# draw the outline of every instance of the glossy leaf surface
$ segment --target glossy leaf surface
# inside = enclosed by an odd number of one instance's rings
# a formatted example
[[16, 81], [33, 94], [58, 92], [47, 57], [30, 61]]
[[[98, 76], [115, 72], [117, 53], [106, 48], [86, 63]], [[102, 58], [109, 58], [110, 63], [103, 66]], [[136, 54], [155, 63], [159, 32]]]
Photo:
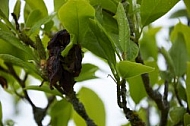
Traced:
[[89, 18], [94, 18], [95, 14], [95, 10], [94, 9], [87, 1], [83, 0], [68, 0], [67, 3], [66, 3], [59, 9], [58, 13], [58, 17], [59, 17], [61, 22], [66, 29], [70, 34], [74, 34], [76, 37], [78, 43], [81, 43], [83, 38], [85, 34], [88, 29], [88, 26]]
[[152, 72], [154, 69], [154, 68], [147, 66], [137, 63], [128, 61], [122, 61], [117, 64], [117, 68], [120, 74], [123, 78], [128, 78], [133, 77], [146, 73]]

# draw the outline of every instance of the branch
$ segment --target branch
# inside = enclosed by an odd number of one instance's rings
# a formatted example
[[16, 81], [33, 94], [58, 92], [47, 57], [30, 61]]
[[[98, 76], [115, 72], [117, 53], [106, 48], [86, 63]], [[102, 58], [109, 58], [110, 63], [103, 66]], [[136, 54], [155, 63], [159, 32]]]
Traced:
[[[149, 97], [157, 104], [158, 108], [161, 112], [161, 121], [160, 126], [166, 126], [167, 124], [167, 119], [169, 108], [169, 103], [166, 98], [167, 95], [167, 93], [165, 92], [165, 97], [161, 97], [163, 96], [157, 91], [153, 90], [150, 84], [149, 74], [145, 73], [146, 74], [142, 74], [141, 76], [144, 86]], [[145, 64], [144, 63], [144, 62], [141, 57], [140, 53], [139, 53], [137, 58], [135, 59], [137, 63]], [[167, 87], [165, 87], [165, 91], [166, 91], [167, 91]]]
[[127, 108], [126, 93], [127, 89], [126, 91], [126, 81], [124, 78], [122, 81], [117, 84], [117, 98], [118, 106], [123, 109], [124, 113], [126, 117], [130, 122], [132, 126], [145, 126], [145, 124], [140, 118], [137, 113], [133, 111], [128, 108]]

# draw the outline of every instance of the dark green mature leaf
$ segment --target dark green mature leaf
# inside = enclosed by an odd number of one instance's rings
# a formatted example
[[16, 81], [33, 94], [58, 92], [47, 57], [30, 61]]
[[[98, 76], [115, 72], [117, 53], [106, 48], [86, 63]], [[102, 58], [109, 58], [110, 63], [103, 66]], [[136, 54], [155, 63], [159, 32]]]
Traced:
[[176, 76], [182, 76], [186, 71], [186, 63], [188, 59], [188, 55], [185, 42], [183, 35], [180, 33], [179, 33], [170, 50], [170, 54], [173, 61], [175, 73]]
[[112, 45], [113, 42], [112, 41], [108, 34], [107, 34], [105, 30], [98, 21], [94, 20], [90, 20], [90, 29], [86, 35], [84, 40], [82, 44], [82, 45], [90, 51], [99, 56], [105, 59], [109, 62], [113, 64], [117, 63], [116, 62], [115, 55], [115, 50]]
[[14, 5], [14, 10], [13, 11], [17, 18], [19, 19], [20, 15], [21, 5], [21, 1], [19, 0], [17, 0], [15, 6]]
[[57, 96], [63, 97], [63, 95], [59, 92], [56, 90], [54, 90], [50, 89], [50, 87], [44, 84], [44, 85], [40, 87], [41, 86], [34, 86], [36, 85], [30, 86], [26, 86], [25, 88], [26, 90], [30, 90], [43, 91], [43, 92], [51, 94]]
[[0, 10], [4, 13], [7, 18], [9, 18], [9, 0], [0, 0]]
[[82, 1], [78, 0], [68, 0], [67, 3], [66, 3], [59, 9], [58, 14], [59, 17], [61, 22], [66, 29], [69, 33], [75, 35], [76, 39], [78, 43], [81, 43], [87, 30], [88, 30], [88, 26], [89, 18], [94, 18], [95, 14], [95, 10], [94, 9], [87, 1], [83, 0]]
[[178, 124], [181, 119], [183, 119], [183, 117], [186, 111], [185, 108], [181, 107], [173, 107], [169, 113], [171, 120], [173, 125]]
[[116, 12], [117, 8], [117, 3], [121, 1], [116, 0], [118, 1], [108, 0], [89, 0], [91, 5], [96, 6], [100, 6], [104, 9], [108, 10], [114, 13]]
[[188, 16], [187, 13], [186, 9], [182, 8], [184, 9], [180, 9], [171, 14], [169, 18], [173, 19], [183, 17], [187, 17]]
[[188, 0], [184, 0], [185, 6], [186, 4], [187, 11], [189, 15], [190, 18], [190, 1]]
[[143, 64], [127, 61], [120, 61], [117, 65], [117, 67], [118, 71], [122, 78], [129, 78], [133, 77], [146, 73], [152, 72], [154, 69], [154, 68], [148, 66], [142, 65]]
[[8, 32], [0, 30], [0, 39], [2, 39], [7, 42], [23, 51], [32, 59], [33, 59], [33, 55], [32, 50], [28, 47], [21, 43], [21, 41], [12, 34]]
[[184, 126], [189, 126], [190, 124], [190, 114], [188, 113], [187, 112], [184, 116]]
[[[102, 101], [97, 95], [96, 93], [88, 88], [83, 87], [79, 92], [78, 95], [80, 100], [84, 105], [88, 115], [95, 121], [98, 126], [105, 126], [106, 118], [104, 105]], [[75, 112], [73, 114], [73, 118], [76, 125], [79, 126], [85, 126], [86, 124], [82, 118]]]
[[4, 22], [0, 21], [0, 29], [4, 31], [9, 32], [10, 31], [6, 24]]
[[79, 76], [80, 77], [75, 78], [76, 81], [79, 82], [91, 79], [93, 79], [97, 78], [95, 75], [95, 73], [98, 69], [98, 67], [92, 64], [87, 64], [89, 63], [85, 64], [82, 64], [82, 67], [81, 72]]
[[16, 31], [15, 27], [13, 26], [9, 20], [8, 16], [7, 18], [6, 16], [2, 10], [0, 8], [0, 19], [1, 19], [5, 22], [7, 26], [11, 28], [12, 30]]
[[190, 62], [187, 62], [187, 72], [186, 85], [186, 92], [188, 105], [188, 108], [190, 108], [190, 92], [189, 94], [190, 90]]
[[141, 40], [140, 41], [140, 49], [142, 56], [144, 60], [148, 60], [151, 56], [152, 59], [153, 57], [155, 61], [157, 61], [158, 53], [158, 51], [156, 41], [156, 35], [159, 31], [161, 28], [162, 27], [158, 27], [154, 28], [149, 28], [149, 30], [148, 31], [143, 33], [143, 36]]
[[131, 98], [132, 98], [136, 105], [137, 104], [146, 96], [146, 93], [143, 83], [141, 76], [135, 76], [137, 77], [129, 78], [128, 77], [127, 81], [129, 84], [129, 89]]
[[162, 16], [168, 12], [179, 0], [142, 0], [141, 3], [140, 14], [141, 16], [142, 26], [145, 26], [149, 24]]
[[44, 2], [44, 0], [38, 0], [34, 2], [33, 0], [25, 0], [27, 5], [29, 5], [32, 10], [36, 10], [36, 9], [40, 10], [41, 14], [42, 12], [43, 17], [44, 17], [48, 16], [48, 12], [46, 6]]
[[36, 21], [40, 20], [43, 16], [41, 12], [39, 11], [41, 10], [35, 9], [37, 10], [33, 10], [28, 16], [26, 23], [26, 27], [29, 28], [33, 26], [36, 22]]
[[28, 71], [26, 72], [32, 73], [30, 72], [38, 73], [37, 69], [35, 69], [35, 68], [30, 65], [32, 64], [29, 64], [29, 63], [22, 60], [18, 58], [8, 54], [0, 54], [0, 59], [4, 60], [6, 62], [10, 63], [14, 65], [19, 66], [25, 69], [26, 70]]
[[67, 126], [71, 116], [72, 112], [72, 107], [70, 103], [66, 101], [67, 100], [63, 98], [62, 100], [58, 101], [54, 104], [53, 105], [50, 110], [51, 122], [49, 123], [53, 126]]
[[21, 50], [7, 42], [1, 39], [0, 40], [0, 46], [1, 44], [0, 49], [0, 54], [9, 54], [19, 58], [25, 61], [29, 60], [31, 58], [29, 57], [25, 54], [26, 53], [22, 51], [24, 50]]

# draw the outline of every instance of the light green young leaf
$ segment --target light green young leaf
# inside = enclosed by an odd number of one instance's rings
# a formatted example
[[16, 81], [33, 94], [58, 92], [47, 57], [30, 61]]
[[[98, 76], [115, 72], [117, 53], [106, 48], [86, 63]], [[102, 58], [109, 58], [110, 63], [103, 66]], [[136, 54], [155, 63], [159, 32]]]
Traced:
[[149, 24], [162, 16], [168, 12], [179, 0], [142, 0], [141, 3], [140, 12], [142, 24], [143, 27]]
[[122, 78], [128, 78], [133, 77], [146, 73], [152, 72], [154, 69], [154, 68], [148, 66], [142, 65], [143, 64], [127, 61], [120, 61], [116, 66], [118, 70], [118, 71]]
[[4, 13], [7, 18], [9, 18], [9, 0], [0, 0], [0, 10]]
[[55, 126], [67, 126], [71, 116], [72, 112], [72, 107], [70, 103], [66, 101], [67, 100], [63, 98], [62, 100], [58, 101], [54, 104], [53, 105], [50, 110], [50, 112], [51, 120], [50, 125]]
[[39, 9], [43, 16], [44, 17], [48, 16], [48, 12], [46, 6], [44, 2], [44, 0], [38, 0], [34, 2], [33, 0], [25, 0], [27, 5], [29, 5], [32, 10], [34, 10]]
[[50, 89], [50, 87], [44, 84], [44, 85], [40, 87], [41, 86], [34, 86], [36, 85], [31, 86], [27, 86], [23, 89], [28, 90], [30, 90], [43, 91], [43, 92], [51, 94], [57, 96], [63, 97], [63, 95], [59, 92], [56, 90], [54, 90]]
[[135, 104], [139, 104], [140, 101], [146, 96], [146, 92], [144, 86], [141, 76], [134, 76], [136, 77], [128, 78], [127, 81], [129, 83], [129, 87], [130, 95], [133, 100], [135, 103]]
[[158, 27], [154, 28], [149, 28], [147, 32], [146, 30], [143, 34], [143, 36], [141, 40], [140, 41], [140, 51], [142, 55], [142, 57], [144, 60], [148, 60], [151, 56], [152, 59], [153, 57], [155, 61], [157, 61], [158, 53], [158, 48], [156, 42], [156, 34], [160, 31], [161, 27]]
[[186, 26], [188, 25], [183, 24], [180, 22], [177, 24], [176, 24], [172, 32], [171, 31], [171, 35], [170, 38], [173, 43], [177, 38], [179, 33], [181, 33], [183, 36], [185, 40], [186, 46], [187, 52], [188, 50], [188, 54], [190, 57], [190, 39], [189, 35], [190, 31], [190, 27]]
[[186, 111], [185, 108], [181, 107], [173, 107], [169, 113], [171, 120], [173, 125], [180, 123], [179, 122], [183, 117]]
[[68, 0], [67, 3], [66, 3], [59, 9], [58, 13], [58, 17], [59, 17], [61, 22], [66, 29], [69, 33], [75, 35], [78, 42], [79, 43], [81, 43], [83, 39], [85, 34], [88, 29], [89, 18], [94, 18], [95, 14], [95, 10], [94, 9], [87, 1], [83, 0]]
[[115, 17], [117, 19], [119, 31], [119, 39], [117, 43], [114, 43], [118, 46], [118, 50], [119, 49], [122, 54], [123, 52], [123, 59], [127, 59], [127, 52], [130, 47], [130, 31], [129, 24], [124, 8], [122, 4], [120, 2], [118, 5], [117, 11]]
[[109, 62], [113, 64], [117, 63], [116, 62], [115, 55], [115, 51], [112, 45], [111, 39], [99, 22], [95, 20], [90, 20], [90, 25], [89, 23], [90, 29], [87, 33], [83, 42], [82, 45], [83, 46], [88, 49], [88, 50], [101, 57], [105, 59]]
[[[102, 101], [96, 93], [88, 88], [83, 87], [79, 92], [78, 94], [80, 101], [84, 104], [86, 111], [90, 118], [91, 117], [98, 126], [105, 126], [106, 117], [105, 113], [105, 109], [104, 105]], [[85, 126], [86, 124], [82, 118], [74, 111], [73, 116], [74, 121], [77, 126]]]
[[79, 77], [75, 78], [76, 81], [79, 82], [91, 79], [93, 79], [97, 78], [95, 75], [95, 73], [98, 69], [98, 67], [92, 64], [86, 63], [87, 64], [82, 64], [82, 67]]
[[188, 108], [190, 108], [190, 92], [189, 94], [190, 90], [190, 62], [187, 62], [187, 71], [186, 69], [187, 73], [186, 84], [186, 92], [188, 105]]
[[20, 0], [17, 0], [15, 5], [14, 8], [13, 12], [15, 12], [13, 13], [17, 16], [18, 20], [20, 16], [21, 2]]
[[181, 33], [179, 33], [170, 50], [170, 52], [169, 52], [173, 61], [175, 73], [176, 76], [182, 76], [186, 71], [186, 63], [188, 60], [188, 55], [185, 42], [184, 37]]

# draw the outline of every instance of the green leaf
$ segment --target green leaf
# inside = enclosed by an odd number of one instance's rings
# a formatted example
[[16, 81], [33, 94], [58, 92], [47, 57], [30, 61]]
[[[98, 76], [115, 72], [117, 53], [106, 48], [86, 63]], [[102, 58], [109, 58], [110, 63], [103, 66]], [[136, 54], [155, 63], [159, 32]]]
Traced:
[[122, 78], [128, 78], [133, 77], [146, 73], [152, 72], [154, 69], [154, 68], [148, 66], [142, 65], [143, 64], [127, 61], [120, 61], [116, 66], [118, 70], [118, 71]]
[[27, 62], [24, 61], [18, 58], [8, 54], [0, 54], [0, 59], [4, 60], [6, 62], [10, 63], [14, 65], [19, 66], [26, 69], [28, 71], [26, 72], [32, 73], [30, 72], [38, 73], [38, 71], [33, 67], [32, 66], [32, 65]]
[[187, 71], [186, 69], [187, 73], [186, 84], [186, 92], [188, 105], [188, 108], [190, 108], [190, 92], [189, 94], [190, 90], [190, 62], [187, 62]]
[[67, 0], [54, 0], [54, 10], [55, 12], [59, 10], [62, 5], [66, 3], [66, 1], [69, 1]]
[[186, 71], [186, 63], [188, 59], [188, 53], [187, 53], [185, 41], [183, 35], [180, 33], [179, 33], [170, 50], [170, 54], [173, 61], [175, 73], [176, 76], [180, 76], [184, 74]]
[[182, 120], [184, 115], [186, 111], [185, 108], [181, 107], [173, 107], [169, 113], [171, 120], [173, 125], [177, 124]]
[[190, 114], [188, 113], [187, 112], [184, 116], [184, 126], [189, 126], [190, 124]]
[[188, 16], [187, 13], [186, 9], [180, 9], [171, 14], [169, 18], [173, 19], [183, 17], [187, 17]]
[[[138, 48], [138, 47], [134, 42], [130, 40], [130, 29], [128, 20], [125, 11], [126, 13], [125, 7], [124, 9], [123, 4], [119, 3], [118, 6], [117, 11], [115, 16], [114, 16], [117, 20], [119, 31], [119, 38], [116, 37], [112, 35], [114, 37], [112, 37], [117, 47], [120, 51], [124, 60], [134, 60], [138, 54], [139, 49]], [[116, 29], [115, 31], [117, 31]], [[117, 39], [114, 39], [115, 38]]]
[[30, 90], [43, 91], [43, 92], [51, 94], [57, 96], [63, 97], [63, 95], [59, 92], [56, 90], [49, 89], [51, 88], [47, 85], [43, 84], [43, 86], [39, 87], [41, 86], [34, 86], [36, 85], [31, 86], [27, 86], [23, 89], [28, 90]]
[[26, 53], [22, 51], [24, 50], [21, 50], [7, 42], [1, 39], [0, 40], [0, 46], [1, 44], [0, 49], [0, 54], [9, 54], [19, 58], [25, 61], [29, 60], [31, 58], [29, 57], [25, 54]]
[[15, 12], [13, 13], [17, 16], [18, 20], [20, 16], [21, 5], [21, 1], [19, 0], [17, 0], [15, 5], [14, 8], [13, 12]]
[[129, 24], [124, 8], [122, 4], [120, 2], [118, 5], [117, 11], [115, 16], [114, 16], [117, 20], [119, 31], [119, 44], [117, 45], [121, 45], [117, 47], [120, 47], [121, 52], [126, 52], [127, 50], [127, 43], [129, 42], [130, 38], [130, 31]]
[[151, 83], [153, 87], [154, 84], [158, 84], [159, 75], [159, 71], [160, 72], [156, 61], [147, 61], [146, 60], [145, 65], [149, 66], [153, 68], [154, 68], [156, 69], [152, 72], [150, 73], [152, 74], [149, 74], [150, 81], [150, 85]]
[[12, 30], [16, 31], [15, 27], [13, 26], [9, 20], [8, 16], [7, 18], [6, 16], [2, 10], [0, 8], [0, 19], [1, 19], [5, 22], [7, 26], [11, 28]]
[[95, 73], [98, 69], [98, 67], [92, 64], [86, 63], [87, 64], [82, 64], [82, 67], [79, 77], [75, 78], [76, 81], [79, 82], [91, 79], [93, 79], [97, 78], [95, 75]]
[[136, 76], [132, 78], [128, 78], [127, 81], [129, 84], [129, 89], [131, 98], [132, 98], [135, 103], [136, 104], [137, 104], [146, 96], [146, 92], [144, 86], [141, 76]]
[[58, 101], [54, 104], [53, 105], [50, 110], [51, 122], [49, 123], [53, 126], [67, 126], [71, 116], [72, 112], [72, 107], [70, 103], [65, 100], [67, 99], [63, 99], [59, 101]]
[[39, 11], [41, 10], [35, 9], [37, 10], [33, 10], [28, 16], [26, 23], [26, 27], [29, 28], [33, 26], [36, 22], [37, 21], [39, 21], [43, 16], [41, 12]]
[[56, 14], [52, 14], [52, 15], [47, 16], [41, 19], [36, 22], [35, 23], [28, 32], [27, 34], [30, 36], [31, 34], [40, 29], [41, 25], [45, 24], [50, 21], [52, 20], [55, 15]]
[[105, 59], [110, 63], [115, 64], [116, 62], [115, 55], [115, 51], [112, 45], [111, 39], [99, 22], [95, 20], [90, 20], [90, 30], [88, 31], [82, 44], [82, 46], [86, 48], [90, 51], [98, 56], [100, 56], [100, 57]]
[[188, 0], [184, 0], [184, 2], [186, 6], [187, 11], [189, 15], [190, 18], [190, 1]]
[[140, 41], [140, 51], [144, 60], [148, 60], [150, 58], [154, 58], [155, 61], [157, 61], [158, 53], [158, 48], [156, 42], [156, 35], [159, 31], [161, 28], [162, 27], [157, 27], [155, 28], [149, 28], [148, 31], [144, 32], [143, 35], [142, 39]]
[[140, 11], [141, 13], [140, 12], [141, 17], [142, 25], [145, 26], [149, 24], [162, 16], [168, 12], [179, 0], [142, 0], [141, 3]]
[[33, 58], [33, 54], [31, 49], [23, 44], [21, 42], [18, 38], [14, 37], [16, 36], [8, 32], [0, 30], [0, 39], [2, 39], [8, 43], [9, 43], [14, 46], [25, 52], [30, 58], [31, 60]]
[[39, 9], [43, 16], [44, 17], [48, 16], [48, 12], [46, 6], [44, 2], [44, 0], [38, 0], [34, 2], [33, 0], [25, 0], [26, 4], [29, 5], [32, 10], [34, 10]]
[[190, 39], [189, 35], [190, 31], [190, 27], [186, 26], [188, 25], [183, 24], [180, 22], [176, 25], [175, 26], [172, 32], [171, 33], [170, 38], [173, 43], [177, 38], [179, 33], [181, 33], [183, 36], [185, 40], [186, 46], [187, 52], [188, 50], [188, 54], [190, 57]]
[[4, 13], [7, 18], [9, 18], [9, 0], [0, 0], [0, 4], [1, 2], [0, 6], [0, 10]]
[[117, 3], [120, 1], [118, 0], [119, 1], [107, 0], [89, 0], [91, 5], [96, 6], [101, 6], [101, 7], [114, 13], [116, 12], [117, 8]]
[[[90, 118], [91, 117], [98, 126], [105, 126], [106, 118], [104, 105], [102, 101], [95, 92], [87, 88], [83, 87], [79, 92], [78, 94], [80, 101], [84, 104], [86, 111]], [[85, 126], [86, 124], [82, 118], [74, 111], [73, 116], [74, 121], [77, 126]]]
[[83, 0], [68, 0], [68, 2], [63, 5], [59, 10], [58, 13], [58, 17], [59, 17], [61, 22], [66, 29], [70, 34], [74, 34], [76, 37], [78, 41], [78, 43], [81, 43], [85, 34], [88, 29], [88, 26], [89, 18], [94, 18], [95, 14], [95, 10], [94, 9], [87, 1]]

